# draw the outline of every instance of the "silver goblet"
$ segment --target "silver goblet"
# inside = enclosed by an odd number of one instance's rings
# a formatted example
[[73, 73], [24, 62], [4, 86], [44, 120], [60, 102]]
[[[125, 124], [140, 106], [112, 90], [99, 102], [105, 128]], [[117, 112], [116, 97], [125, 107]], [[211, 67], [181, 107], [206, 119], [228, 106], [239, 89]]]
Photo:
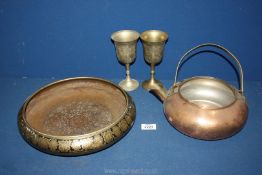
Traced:
[[164, 89], [161, 82], [160, 81], [155, 79], [154, 77], [155, 71], [155, 65], [161, 62], [163, 55], [165, 44], [168, 38], [168, 34], [165, 32], [158, 30], [149, 30], [143, 32], [140, 37], [142, 41], [144, 54], [144, 57], [147, 63], [149, 63], [151, 66], [151, 77], [150, 79], [145, 81], [142, 83], [142, 87], [148, 91], [157, 88], [161, 87], [160, 88]]
[[118, 58], [119, 62], [125, 64], [126, 68], [126, 78], [119, 83], [119, 86], [123, 88], [124, 90], [128, 91], [132, 91], [138, 88], [139, 84], [137, 80], [131, 78], [130, 73], [130, 65], [133, 61], [134, 62], [136, 55], [136, 48], [137, 42], [139, 38], [139, 33], [133, 30], [121, 30], [116, 32], [111, 35], [111, 39], [113, 40], [115, 46], [117, 58]]

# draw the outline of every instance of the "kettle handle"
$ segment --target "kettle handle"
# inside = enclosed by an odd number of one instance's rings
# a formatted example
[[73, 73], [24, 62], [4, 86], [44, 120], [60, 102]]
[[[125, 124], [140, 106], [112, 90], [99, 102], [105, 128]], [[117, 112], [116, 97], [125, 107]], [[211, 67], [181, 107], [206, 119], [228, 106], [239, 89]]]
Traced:
[[185, 53], [180, 59], [176, 68], [176, 71], [174, 85], [178, 82], [177, 81], [178, 72], [180, 68], [182, 63], [188, 58], [187, 56], [195, 50], [197, 50], [199, 48], [209, 46], [218, 48], [225, 52], [236, 62], [238, 66], [238, 70], [240, 78], [240, 93], [242, 93], [244, 92], [243, 77], [243, 72], [242, 67], [238, 59], [228, 50], [222, 46], [218, 45], [219, 44], [209, 43], [204, 43], [206, 44], [201, 44], [197, 46], [194, 47]]

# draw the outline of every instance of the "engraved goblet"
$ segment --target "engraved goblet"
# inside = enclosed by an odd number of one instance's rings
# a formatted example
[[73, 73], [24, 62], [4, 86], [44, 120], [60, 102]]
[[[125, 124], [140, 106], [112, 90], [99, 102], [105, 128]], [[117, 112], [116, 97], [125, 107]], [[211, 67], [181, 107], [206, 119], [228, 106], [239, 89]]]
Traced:
[[142, 85], [143, 88], [149, 91], [150, 90], [163, 86], [161, 82], [158, 80], [156, 80], [154, 76], [155, 72], [155, 65], [161, 62], [163, 55], [165, 44], [168, 38], [168, 34], [165, 32], [158, 30], [147, 30], [142, 33], [140, 37], [142, 41], [143, 47], [144, 57], [147, 63], [151, 65], [151, 77], [150, 79], [143, 82]]
[[133, 61], [134, 62], [136, 55], [136, 48], [137, 42], [139, 38], [139, 33], [133, 30], [121, 30], [116, 32], [111, 35], [111, 38], [114, 42], [116, 53], [118, 59], [121, 63], [125, 64], [126, 70], [126, 78], [119, 83], [119, 86], [123, 88], [124, 90], [128, 91], [132, 91], [138, 88], [139, 84], [137, 80], [131, 78], [130, 73], [130, 65]]

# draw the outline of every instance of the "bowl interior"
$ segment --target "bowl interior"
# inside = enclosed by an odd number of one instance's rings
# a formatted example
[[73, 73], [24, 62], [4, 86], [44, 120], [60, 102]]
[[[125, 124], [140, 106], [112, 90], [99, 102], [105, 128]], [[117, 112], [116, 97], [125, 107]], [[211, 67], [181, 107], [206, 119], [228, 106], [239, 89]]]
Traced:
[[216, 109], [225, 107], [233, 103], [236, 99], [234, 91], [231, 87], [221, 80], [219, 80], [212, 78], [194, 78], [187, 81], [181, 85], [179, 91], [183, 98], [184, 98], [190, 102], [195, 104], [200, 107], [206, 109]]
[[56, 83], [41, 90], [31, 98], [26, 107], [25, 114], [25, 118], [31, 127], [43, 133], [58, 136], [69, 136], [86, 134], [104, 128], [120, 118], [127, 108], [127, 102], [125, 96], [121, 90], [108, 82], [97, 79], [73, 79]]

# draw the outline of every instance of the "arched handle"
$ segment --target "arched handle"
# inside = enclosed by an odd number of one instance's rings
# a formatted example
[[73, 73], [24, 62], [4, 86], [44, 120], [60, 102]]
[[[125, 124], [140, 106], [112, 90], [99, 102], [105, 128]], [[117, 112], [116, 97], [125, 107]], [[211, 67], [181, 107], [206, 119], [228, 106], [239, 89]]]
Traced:
[[218, 48], [225, 52], [237, 63], [238, 67], [238, 71], [240, 78], [240, 92], [242, 93], [244, 92], [243, 77], [243, 72], [242, 67], [238, 59], [228, 50], [222, 46], [212, 43], [207, 43], [199, 45], [195, 47], [194, 47], [188, 51], [181, 57], [179, 61], [176, 69], [175, 80], [174, 85], [176, 84], [177, 80], [178, 72], [181, 65], [188, 57], [187, 56], [195, 50], [200, 49], [198, 48], [209, 46]]

